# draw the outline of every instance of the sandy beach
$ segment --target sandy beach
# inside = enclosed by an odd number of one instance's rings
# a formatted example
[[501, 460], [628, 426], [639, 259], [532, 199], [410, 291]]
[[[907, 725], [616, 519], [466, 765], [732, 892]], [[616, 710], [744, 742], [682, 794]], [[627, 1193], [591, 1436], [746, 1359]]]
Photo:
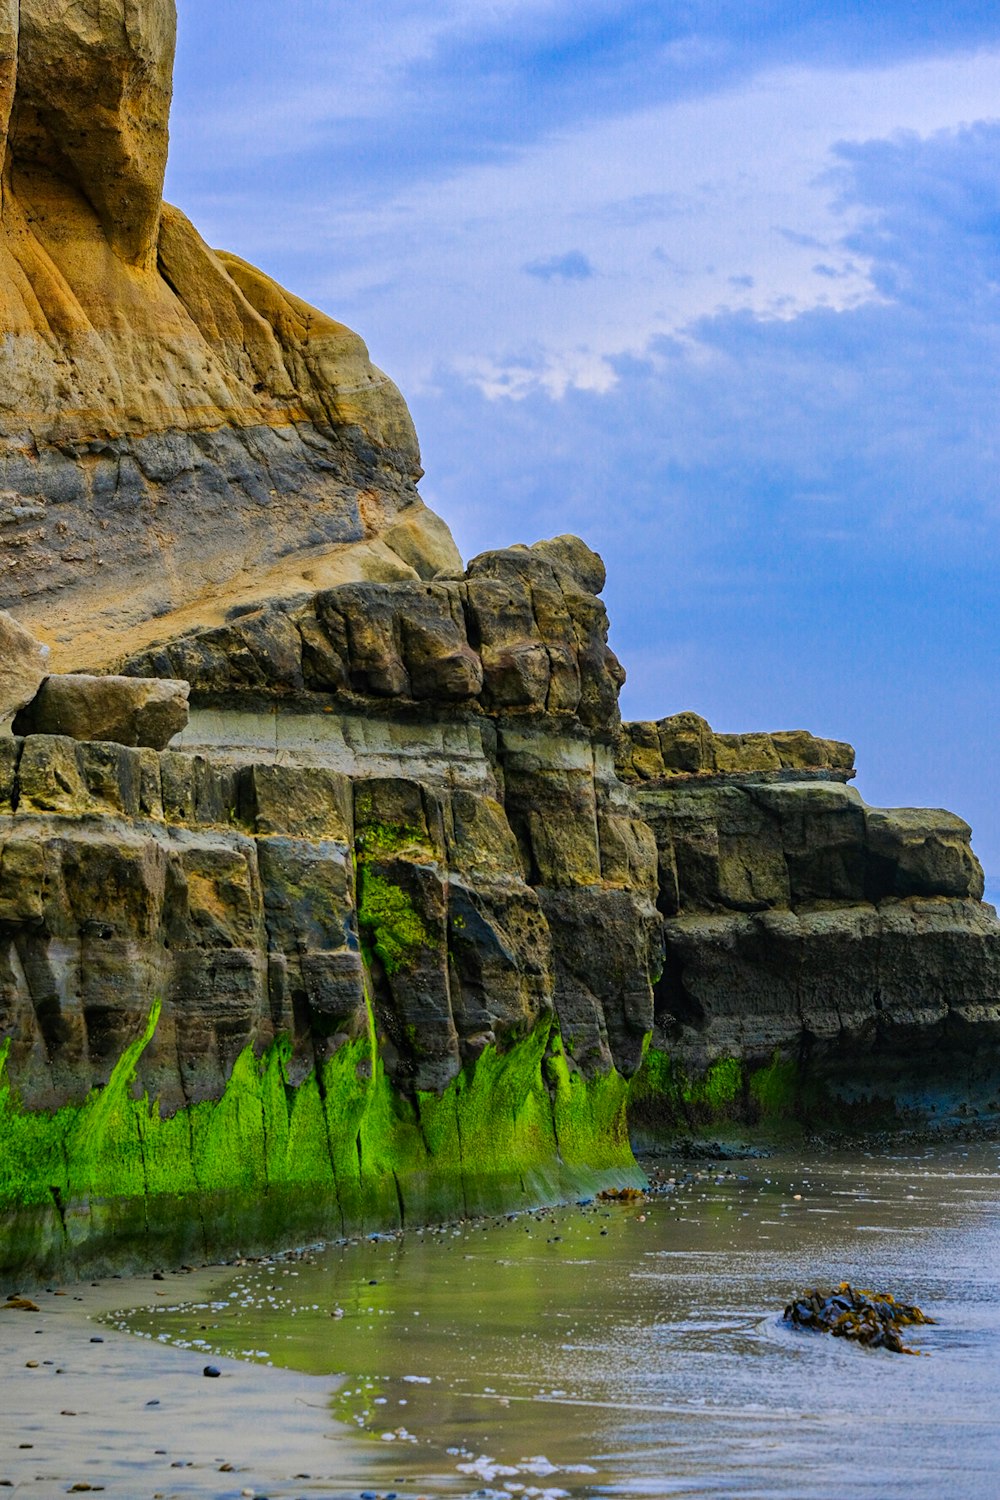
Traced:
[[222, 1500], [357, 1495], [337, 1483], [338, 1444], [352, 1439], [333, 1423], [328, 1404], [338, 1382], [221, 1358], [210, 1359], [219, 1377], [205, 1377], [206, 1356], [120, 1333], [98, 1321], [107, 1313], [177, 1295], [187, 1298], [207, 1294], [226, 1269], [218, 1267], [188, 1273], [165, 1273], [162, 1283], [149, 1276], [28, 1292], [40, 1311], [0, 1311], [0, 1492], [46, 1500], [69, 1493], [102, 1492], [126, 1500], [162, 1500], [198, 1496]]

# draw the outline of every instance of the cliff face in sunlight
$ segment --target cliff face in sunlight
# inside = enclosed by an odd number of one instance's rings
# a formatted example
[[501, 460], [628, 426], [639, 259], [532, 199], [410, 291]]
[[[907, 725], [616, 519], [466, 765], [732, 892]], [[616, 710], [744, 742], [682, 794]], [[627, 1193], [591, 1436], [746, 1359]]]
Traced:
[[101, 664], [126, 643], [141, 644], [149, 620], [224, 618], [225, 609], [272, 591], [365, 577], [410, 577], [459, 564], [446, 526], [422, 507], [414, 485], [421, 472], [416, 437], [405, 403], [392, 382], [371, 364], [362, 340], [234, 256], [211, 250], [181, 212], [162, 202], [175, 31], [174, 0], [67, 5], [48, 0], [0, 0], [0, 333], [0, 601], [54, 648], [54, 664], [70, 669]]
[[369, 362], [362, 341], [234, 257], [211, 251], [181, 214], [161, 203], [174, 29], [172, 0], [0, 3], [0, 1285], [525, 1206], [642, 1181], [630, 1144], [704, 1130], [869, 1124], [999, 1113], [1000, 933], [964, 823], [944, 812], [869, 809], [851, 788], [852, 747], [802, 732], [718, 735], [695, 713], [622, 726], [617, 701], [625, 674], [609, 647], [602, 561], [573, 536], [482, 554], [464, 569], [447, 527], [419, 501], [417, 440], [399, 392]]

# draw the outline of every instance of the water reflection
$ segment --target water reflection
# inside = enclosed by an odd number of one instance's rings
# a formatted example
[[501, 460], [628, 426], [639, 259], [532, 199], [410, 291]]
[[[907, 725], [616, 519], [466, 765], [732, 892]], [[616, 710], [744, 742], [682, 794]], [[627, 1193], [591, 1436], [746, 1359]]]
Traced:
[[[719, 1171], [677, 1172], [664, 1194], [642, 1204], [592, 1204], [546, 1213], [412, 1232], [243, 1267], [222, 1280], [211, 1303], [179, 1304], [128, 1314], [121, 1326], [163, 1340], [343, 1378], [333, 1418], [369, 1442], [344, 1448], [357, 1489], [413, 1495], [556, 1496], [938, 1497], [946, 1490], [963, 1500], [1000, 1494], [1000, 1210], [1000, 1158], [994, 1145], [893, 1157], [835, 1154], [741, 1162]], [[778, 1315], [791, 1294], [805, 1285], [843, 1280], [894, 1292], [940, 1320], [907, 1338], [931, 1358], [909, 1359], [786, 1328]]]

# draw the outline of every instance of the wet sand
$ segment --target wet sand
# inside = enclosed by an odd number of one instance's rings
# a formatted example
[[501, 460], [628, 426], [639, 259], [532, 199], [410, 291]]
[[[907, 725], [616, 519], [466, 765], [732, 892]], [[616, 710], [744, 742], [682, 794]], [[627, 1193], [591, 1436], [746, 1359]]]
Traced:
[[[330, 1400], [341, 1381], [181, 1350], [118, 1332], [96, 1320], [123, 1306], [154, 1305], [160, 1297], [203, 1297], [228, 1269], [219, 1266], [187, 1274], [166, 1274], [163, 1283], [147, 1277], [65, 1287], [63, 1296], [43, 1290], [28, 1293], [41, 1311], [0, 1311], [0, 1495], [29, 1496], [36, 1500], [93, 1490], [126, 1500], [185, 1497], [231, 1500], [251, 1494], [262, 1498], [358, 1496], [337, 1481], [338, 1447], [352, 1439], [331, 1421]], [[220, 1371], [218, 1379], [202, 1374], [208, 1363]]]

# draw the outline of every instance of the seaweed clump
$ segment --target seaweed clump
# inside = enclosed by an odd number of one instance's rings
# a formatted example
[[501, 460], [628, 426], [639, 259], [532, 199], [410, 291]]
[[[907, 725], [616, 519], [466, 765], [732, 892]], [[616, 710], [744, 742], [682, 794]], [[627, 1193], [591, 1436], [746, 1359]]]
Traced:
[[904, 1344], [899, 1330], [903, 1327], [936, 1322], [914, 1305], [897, 1302], [892, 1294], [857, 1290], [845, 1281], [829, 1293], [816, 1288], [803, 1292], [785, 1307], [784, 1319], [797, 1326], [853, 1340], [868, 1348], [884, 1348], [892, 1352], [915, 1355], [921, 1352]]

